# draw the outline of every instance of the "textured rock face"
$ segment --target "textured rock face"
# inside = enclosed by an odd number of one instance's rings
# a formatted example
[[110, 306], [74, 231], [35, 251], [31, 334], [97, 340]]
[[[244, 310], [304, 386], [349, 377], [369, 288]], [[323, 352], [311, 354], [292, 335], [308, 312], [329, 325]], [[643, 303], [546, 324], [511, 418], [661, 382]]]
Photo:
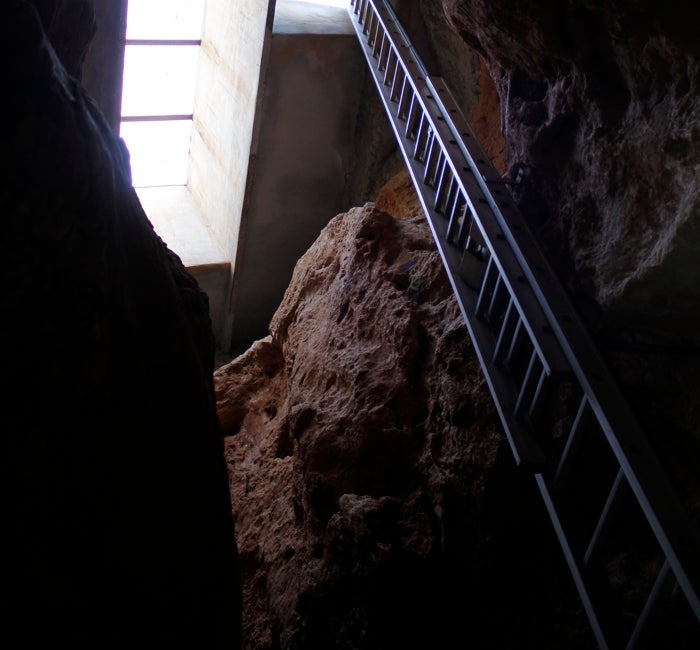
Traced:
[[81, 79], [81, 67], [87, 51], [97, 28], [95, 17], [95, 12], [92, 0], [32, 0], [31, 4], [36, 8], [41, 20], [43, 27], [59, 58], [68, 73], [77, 79]]
[[4, 4], [0, 42], [4, 89], [2, 115], [5, 128], [0, 194], [2, 279], [0, 341], [3, 369], [0, 379], [0, 428], [2, 432], [3, 522], [2, 599], [4, 646], [20, 642], [25, 647], [125, 648], [136, 642], [154, 647], [237, 648], [240, 613], [240, 595], [225, 463], [212, 383], [214, 349], [205, 295], [152, 229], [130, 184], [127, 152], [75, 79], [68, 75], [43, 32], [39, 16], [28, 3], [14, 0]]
[[450, 647], [469, 642], [480, 648], [518, 647], [523, 637], [535, 647], [586, 647], [590, 642], [558, 550], [529, 477], [521, 477], [514, 468], [479, 367], [423, 216], [401, 201], [403, 179], [392, 184], [379, 196], [382, 205], [411, 216], [399, 220], [371, 203], [334, 218], [297, 265], [292, 282], [272, 322], [270, 336], [254, 344], [249, 351], [215, 373], [217, 407], [226, 439], [237, 538], [244, 578], [244, 645], [248, 648], [355, 648]]
[[699, 10], [693, 2], [665, 6], [643, 1], [604, 3], [581, 0], [566, 3], [532, 0], [516, 3], [480, 0], [443, 0], [444, 11], [463, 38], [485, 57], [499, 90], [510, 165], [525, 164], [527, 177], [517, 196], [526, 215], [547, 241], [549, 255], [576, 294], [596, 304], [639, 336], [698, 342], [700, 267], [693, 261], [700, 245], [698, 218], [700, 210], [700, 109], [698, 45], [690, 26], [698, 24]]
[[[410, 263], [420, 239], [421, 220], [396, 221], [369, 205], [334, 220], [298, 266], [290, 290], [272, 324], [270, 336], [215, 376], [220, 412], [228, 438], [231, 484], [244, 570], [245, 641], [251, 647], [452, 647], [460, 643], [486, 648], [595, 646], [577, 610], [567, 571], [556, 564], [562, 552], [548, 539], [534, 544], [523, 521], [544, 536], [550, 529], [526, 483], [521, 485], [499, 438], [479, 369], [467, 343], [456, 335], [459, 319], [438, 270], [421, 262], [398, 284], [395, 271]], [[614, 9], [602, 3], [492, 2], [442, 1], [450, 25], [482, 56], [498, 92], [483, 78], [477, 104], [468, 116], [501, 172], [508, 167], [498, 134], [502, 126], [509, 165], [525, 164], [526, 176], [515, 196], [604, 350], [689, 511], [697, 518], [700, 510], [698, 475], [700, 380], [697, 370], [697, 264], [692, 264], [697, 214], [697, 52], [682, 24], [692, 18], [682, 11], [677, 20], [637, 3]], [[385, 211], [406, 217], [420, 211], [398, 196], [409, 185], [405, 175], [392, 179], [377, 200]], [[435, 16], [435, 2], [420, 2], [423, 16]], [[445, 601], [446, 590], [454, 586], [455, 600]], [[628, 597], [639, 598], [632, 583]], [[460, 77], [446, 73], [450, 85]], [[493, 119], [500, 103], [500, 123]]]
[[655, 3], [645, 0], [608, 3], [579, 0], [565, 3], [536, 0], [513, 3], [497, 0], [442, 0], [445, 16], [462, 37], [484, 57], [498, 90], [509, 165], [524, 164], [525, 180], [513, 193], [609, 361], [651, 441], [696, 519], [700, 521], [700, 477], [697, 470], [700, 453], [700, 352], [700, 265], [697, 261], [700, 246], [700, 48], [693, 31], [700, 18], [698, 3]]

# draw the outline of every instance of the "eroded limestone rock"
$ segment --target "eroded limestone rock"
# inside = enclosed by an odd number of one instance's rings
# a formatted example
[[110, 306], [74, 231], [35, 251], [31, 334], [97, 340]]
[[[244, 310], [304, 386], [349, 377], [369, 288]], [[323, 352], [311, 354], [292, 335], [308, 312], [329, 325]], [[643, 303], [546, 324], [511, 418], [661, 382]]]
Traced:
[[700, 19], [698, 4], [639, 1], [600, 3], [586, 0], [564, 3], [528, 0], [516, 4], [498, 0], [442, 0], [445, 15], [464, 40], [482, 54], [498, 89], [509, 166], [525, 165], [525, 181], [512, 192], [621, 384], [624, 393], [693, 519], [700, 523], [700, 477], [697, 471], [700, 454], [700, 263], [700, 49], [693, 27]]
[[[225, 434], [238, 544], [244, 577], [244, 642], [248, 648], [358, 648], [439, 647], [516, 647], [521, 636], [531, 639], [534, 647], [586, 647], [590, 641], [565, 567], [531, 479], [516, 472], [464, 325], [424, 218], [419, 212], [399, 220], [371, 203], [334, 218], [298, 263], [290, 285], [270, 327], [271, 334], [215, 374], [217, 403]], [[404, 178], [382, 192], [382, 205], [398, 207]], [[552, 612], [562, 613], [553, 625]]]
[[443, 0], [445, 15], [465, 40], [483, 55], [499, 90], [509, 165], [525, 164], [525, 181], [515, 194], [526, 216], [539, 233], [552, 260], [593, 328], [625, 329], [630, 339], [697, 346], [700, 341], [700, 267], [695, 261], [699, 250], [700, 186], [700, 51], [691, 26], [698, 23], [700, 12], [693, 2], [665, 6], [651, 2], [598, 3], [587, 0], [566, 3], [532, 0], [516, 3], [486, 0]]

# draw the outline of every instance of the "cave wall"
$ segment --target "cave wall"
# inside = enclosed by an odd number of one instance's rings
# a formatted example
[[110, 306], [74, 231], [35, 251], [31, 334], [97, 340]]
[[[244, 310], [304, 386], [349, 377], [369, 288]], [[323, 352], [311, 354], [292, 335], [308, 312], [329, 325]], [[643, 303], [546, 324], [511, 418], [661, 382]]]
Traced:
[[525, 165], [524, 182], [513, 189], [513, 195], [609, 363], [647, 434], [695, 520], [700, 520], [700, 480], [697, 469], [700, 453], [700, 269], [698, 262], [700, 211], [700, 89], [699, 46], [690, 26], [698, 24], [700, 9], [693, 3], [660, 4], [633, 0], [611, 4], [581, 0], [564, 3], [536, 0], [518, 3], [484, 0], [443, 0], [446, 22], [482, 57], [497, 88], [501, 109], [501, 129], [507, 145], [508, 166]]
[[700, 11], [690, 2], [668, 9], [652, 2], [619, 2], [612, 5], [584, 1], [561, 3], [535, 0], [521, 3], [447, 0], [442, 4], [453, 27], [484, 57], [497, 86], [502, 106], [502, 125], [510, 164], [526, 165], [526, 181], [516, 192], [520, 205], [545, 242], [550, 256], [574, 293], [587, 297], [621, 325], [648, 337], [698, 344], [699, 268], [691, 261], [698, 248], [699, 185], [698, 150], [700, 103], [698, 83], [698, 46], [688, 27], [698, 22]]
[[59, 644], [77, 648], [125, 648], [136, 642], [155, 647], [240, 647], [240, 583], [221, 433], [213, 392], [214, 345], [206, 295], [155, 233], [131, 187], [128, 152], [80, 84], [80, 62], [95, 27], [88, 3], [11, 1], [3, 4], [0, 43], [4, 86], [0, 210], [3, 220], [2, 255], [0, 419], [3, 488], [2, 635], [4, 647], [41, 647]]
[[[252, 647], [396, 647], [396, 641], [443, 645], [470, 638], [476, 647], [591, 647], [590, 635], [536, 494], [515, 474], [472, 351], [415, 202], [407, 207], [390, 194], [335, 221], [302, 263], [268, 337], [212, 379], [213, 343], [204, 294], [152, 230], [128, 182], [128, 155], [76, 80], [95, 23], [87, 1], [28, 2], [11, 0], [4, 9], [1, 59], [9, 89], [2, 110], [9, 128], [3, 160], [3, 375], [1, 387], [6, 497], [3, 609], [11, 622], [4, 635], [21, 634], [28, 644], [66, 640], [78, 647], [124, 647], [136, 636], [153, 642], [196, 647], [236, 647], [240, 615], [233, 511], [243, 570], [244, 632]], [[432, 0], [418, 3], [423, 15], [439, 18], [473, 49], [490, 74], [466, 105], [498, 143], [492, 109], [499, 106], [508, 164], [525, 163], [526, 177], [515, 196], [609, 359], [692, 513], [700, 512], [698, 476], [700, 405], [697, 346], [697, 46], [693, 7], [666, 9], [645, 2], [593, 3], [443, 1], [444, 15]], [[380, 141], [374, 168], [395, 171], [392, 147]], [[459, 88], [461, 65], [442, 73]], [[220, 434], [224, 427], [229, 486]]]

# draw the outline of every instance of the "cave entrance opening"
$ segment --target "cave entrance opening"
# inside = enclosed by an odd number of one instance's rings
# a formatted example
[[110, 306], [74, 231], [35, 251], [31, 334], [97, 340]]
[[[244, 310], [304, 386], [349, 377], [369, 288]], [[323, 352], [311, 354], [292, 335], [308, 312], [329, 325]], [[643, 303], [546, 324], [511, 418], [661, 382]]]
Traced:
[[226, 318], [227, 302], [231, 273], [231, 261], [221, 240], [210, 226], [203, 208], [193, 197], [191, 179], [192, 147], [195, 125], [195, 109], [207, 0], [129, 0], [127, 4], [119, 133], [129, 149], [133, 185], [144, 209], [157, 233], [178, 256], [208, 296], [213, 331], [220, 351], [227, 351]]
[[[259, 156], [260, 133], [267, 128], [264, 98], [273, 33], [278, 29], [279, 36], [312, 39], [315, 33], [337, 36], [352, 31], [347, 12], [348, 0], [274, 0], [244, 4], [217, 0], [120, 0], [126, 8], [121, 40], [124, 73], [154, 71], [155, 75], [135, 82], [122, 76], [121, 109], [115, 111], [115, 121], [130, 152], [134, 185], [142, 205], [156, 231], [208, 294], [213, 331], [221, 353], [231, 352], [235, 317], [240, 324], [250, 320], [251, 306], [235, 299], [242, 275], [250, 275], [241, 258], [265, 259], [265, 278], [280, 276], [280, 255], [261, 255], [245, 243], [251, 241], [251, 225], [261, 210], [250, 216], [253, 176], [252, 165], [279, 168], [291, 132], [278, 127], [273, 156]], [[295, 213], [293, 238], [308, 232], [309, 205], [300, 216]], [[309, 109], [309, 100], [297, 93], [294, 99], [302, 104], [282, 113], [291, 118]], [[147, 27], [136, 29], [135, 11], [157, 19]], [[314, 147], [322, 147], [335, 138], [313, 138]], [[274, 227], [278, 229], [280, 212], [288, 213], [287, 201], [277, 213]], [[316, 51], [320, 43], [310, 40], [305, 46]], [[279, 177], [272, 179], [273, 188], [282, 187]], [[339, 212], [335, 208], [323, 211], [331, 216]], [[256, 286], [256, 296], [267, 290]], [[156, 62], [158, 51], [166, 55]], [[261, 278], [258, 265], [253, 274]], [[316, 192], [307, 194], [315, 202]]]
[[188, 157], [193, 119], [198, 59], [201, 46], [204, 6], [204, 0], [130, 0], [128, 4], [121, 110], [120, 133], [131, 153], [132, 181], [135, 188], [187, 184]]

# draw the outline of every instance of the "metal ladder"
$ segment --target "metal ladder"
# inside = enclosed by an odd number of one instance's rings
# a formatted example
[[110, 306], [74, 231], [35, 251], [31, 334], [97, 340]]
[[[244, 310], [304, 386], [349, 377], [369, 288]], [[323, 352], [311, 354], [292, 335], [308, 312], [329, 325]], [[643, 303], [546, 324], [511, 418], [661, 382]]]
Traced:
[[[476, 351], [517, 464], [534, 475], [599, 647], [641, 649], [652, 640], [658, 622], [676, 615], [693, 635], [700, 629], [700, 539], [615, 382], [504, 185], [441, 78], [429, 75], [387, 0], [350, 0], [349, 14], [423, 208]], [[608, 571], [634, 562], [639, 575], [650, 573], [644, 602], [627, 602]]]

